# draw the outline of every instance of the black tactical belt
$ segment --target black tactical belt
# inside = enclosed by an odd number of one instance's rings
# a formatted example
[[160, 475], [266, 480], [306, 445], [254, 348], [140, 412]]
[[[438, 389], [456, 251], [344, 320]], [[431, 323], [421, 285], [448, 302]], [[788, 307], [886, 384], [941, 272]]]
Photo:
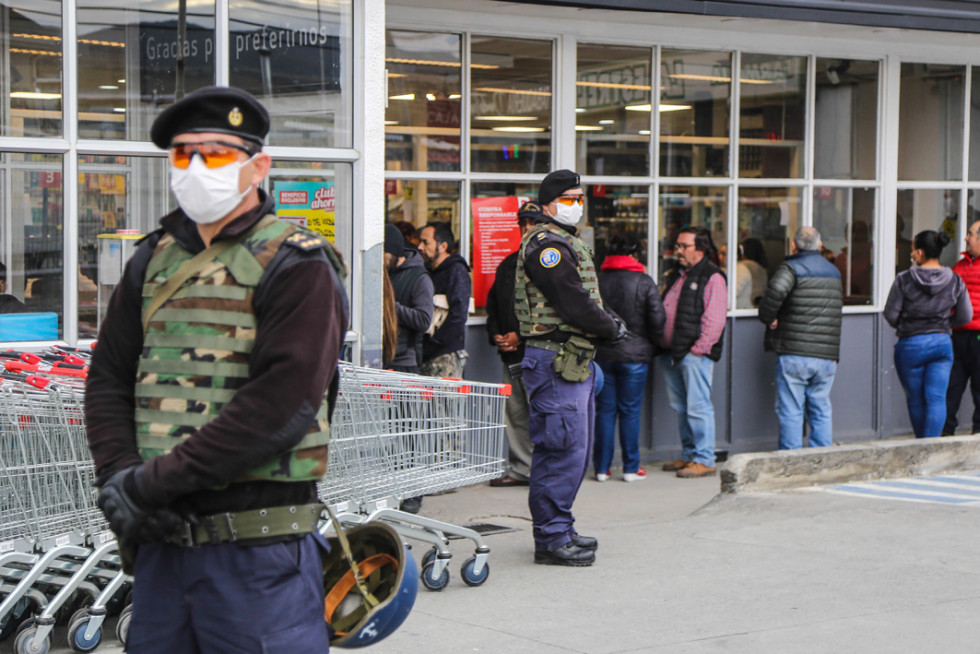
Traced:
[[541, 339], [529, 339], [524, 342], [527, 347], [532, 347], [550, 351], [553, 352], [558, 352], [562, 350], [563, 343], [551, 340]]
[[324, 505], [318, 503], [304, 505], [282, 506], [239, 512], [222, 513], [198, 518], [196, 523], [185, 522], [182, 529], [168, 541], [184, 547], [194, 547], [207, 544], [214, 544], [295, 535], [304, 535], [317, 529]]

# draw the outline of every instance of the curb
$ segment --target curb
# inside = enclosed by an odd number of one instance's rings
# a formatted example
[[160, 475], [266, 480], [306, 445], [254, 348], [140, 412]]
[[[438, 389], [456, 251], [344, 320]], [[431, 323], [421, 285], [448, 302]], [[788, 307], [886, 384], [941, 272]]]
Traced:
[[895, 477], [924, 476], [980, 468], [980, 434], [939, 438], [888, 440], [828, 447], [732, 455], [720, 470], [721, 493], [745, 493], [774, 491], [826, 484], [874, 480]]

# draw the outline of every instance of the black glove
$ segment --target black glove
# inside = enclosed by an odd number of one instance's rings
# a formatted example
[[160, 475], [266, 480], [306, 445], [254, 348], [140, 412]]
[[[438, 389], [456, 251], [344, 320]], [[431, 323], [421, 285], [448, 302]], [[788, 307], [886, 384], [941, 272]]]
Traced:
[[129, 543], [147, 543], [164, 541], [182, 526], [183, 521], [178, 514], [165, 507], [158, 508], [147, 506], [140, 492], [143, 469], [142, 465], [134, 465], [113, 474], [101, 487], [98, 502], [99, 506], [119, 540]]
[[618, 315], [611, 315], [617, 327], [617, 333], [608, 343], [615, 344], [621, 343], [626, 340], [630, 333], [624, 321]]

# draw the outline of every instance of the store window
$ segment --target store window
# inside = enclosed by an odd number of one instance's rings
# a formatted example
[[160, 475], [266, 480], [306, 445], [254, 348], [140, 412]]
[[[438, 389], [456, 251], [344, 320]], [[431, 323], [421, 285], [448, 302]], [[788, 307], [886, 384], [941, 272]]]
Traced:
[[9, 207], [0, 228], [0, 341], [14, 341], [55, 340], [63, 337], [63, 273], [64, 223], [62, 159], [59, 155], [0, 153], [0, 207]]
[[803, 168], [807, 57], [801, 57], [744, 53], [741, 57], [739, 127], [739, 176], [750, 178], [798, 178], [803, 176]]
[[537, 199], [538, 184], [525, 182], [504, 183], [481, 182], [472, 184], [470, 215], [470, 262], [472, 271], [474, 307], [477, 315], [483, 315], [487, 294], [496, 276], [496, 270], [501, 261], [518, 248], [521, 236], [517, 221], [518, 210], [524, 202]]
[[873, 244], [876, 191], [872, 188], [838, 188], [819, 186], [813, 190], [813, 225], [821, 235], [823, 246], [823, 255], [840, 270], [844, 296], [844, 303], [848, 305], [868, 305], [873, 303], [874, 291], [874, 249]]
[[385, 115], [386, 169], [391, 170], [460, 171], [461, 99], [462, 88], [461, 61], [461, 36], [452, 34], [387, 30], [386, 35], [387, 102]]
[[715, 177], [728, 175], [730, 133], [731, 54], [663, 48], [661, 55], [661, 85], [659, 110], [660, 126], [660, 175], [670, 177]]
[[[789, 252], [789, 243], [801, 223], [802, 199], [802, 189], [792, 187], [768, 187], [750, 188], [744, 187], [739, 190], [738, 205], [738, 236], [741, 258], [755, 263], [746, 265], [753, 272], [746, 297], [736, 303], [736, 308], [757, 308], [770, 277]], [[762, 270], [766, 275], [765, 279], [761, 274]]]
[[637, 242], [639, 249], [639, 261], [645, 265], [648, 261], [649, 197], [649, 187], [645, 185], [616, 186], [601, 184], [586, 187], [588, 222], [582, 229], [583, 239], [593, 247], [595, 266], [600, 267], [607, 254], [607, 245], [613, 239], [618, 237]]
[[875, 165], [877, 142], [878, 94], [879, 63], [875, 61], [816, 58], [816, 66], [814, 124], [814, 177], [820, 179], [876, 179]]
[[78, 204], [78, 334], [80, 338], [95, 338], [105, 314], [110, 296], [121, 280], [124, 265], [134, 251], [139, 238], [157, 228], [160, 218], [177, 207], [169, 191], [166, 158], [113, 156], [80, 156], [79, 161]]
[[471, 152], [472, 170], [476, 172], [547, 173], [551, 168], [552, 136], [552, 41], [544, 41], [473, 36], [471, 40], [470, 76], [471, 80]]
[[915, 235], [924, 230], [944, 231], [950, 238], [951, 243], [943, 249], [939, 262], [945, 266], [953, 266], [959, 257], [962, 242], [959, 236], [960, 230], [960, 191], [956, 189], [907, 189], [897, 191], [896, 243], [896, 274], [911, 267], [910, 259]]
[[78, 81], [79, 136], [83, 138], [149, 140], [149, 131], [154, 119], [166, 106], [195, 89], [213, 84], [215, 66], [214, 3], [175, 3], [156, 0], [136, 3], [127, 9], [110, 0], [79, 0], [77, 7], [77, 52], [80, 63]]
[[678, 234], [683, 229], [689, 227], [702, 227], [710, 231], [715, 248], [720, 252], [724, 248], [727, 253], [728, 213], [728, 188], [719, 186], [661, 186], [659, 194], [659, 231], [657, 250], [659, 274], [662, 283], [666, 275], [677, 266], [675, 247]]
[[386, 222], [396, 224], [406, 237], [406, 247], [418, 244], [419, 232], [429, 222], [448, 222], [459, 245], [460, 231], [460, 183], [453, 181], [386, 179], [385, 184], [385, 210]]
[[60, 2], [40, 2], [29, 0], [0, 0], [0, 98], [10, 101], [0, 101], [0, 136], [30, 137], [45, 136], [60, 136], [62, 132], [62, 8]]
[[[341, 254], [349, 268], [353, 254], [353, 193], [352, 170], [350, 164], [315, 161], [295, 161], [274, 159], [272, 168], [263, 188], [274, 201], [276, 214], [281, 219], [309, 229], [323, 236], [333, 244]], [[350, 274], [346, 281], [348, 293], [352, 291]]]
[[902, 63], [901, 68], [899, 119], [899, 149], [898, 174], [900, 180], [922, 180], [949, 181], [962, 179], [962, 165], [964, 80], [966, 71], [964, 66], [909, 63]]
[[577, 171], [590, 175], [622, 175], [645, 176], [650, 172], [649, 158], [651, 95], [651, 50], [647, 48], [634, 48], [580, 44], [577, 50], [576, 107], [576, 141]]
[[353, 34], [351, 0], [337, 0], [327, 3], [277, 3], [271, 11], [269, 3], [258, 0], [230, 0], [229, 5], [230, 29], [229, 40], [230, 84], [248, 91], [261, 100], [270, 113], [271, 125], [268, 143], [278, 146], [311, 147], [351, 147], [353, 140], [352, 126]]
[[968, 144], [969, 150], [969, 180], [974, 181], [980, 180], [980, 67], [973, 66], [972, 71], [970, 113], [971, 138]]

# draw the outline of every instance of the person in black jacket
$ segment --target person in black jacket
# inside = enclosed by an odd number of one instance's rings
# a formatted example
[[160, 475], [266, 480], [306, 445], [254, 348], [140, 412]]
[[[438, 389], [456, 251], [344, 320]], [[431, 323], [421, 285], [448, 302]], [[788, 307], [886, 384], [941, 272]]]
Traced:
[[639, 444], [640, 414], [655, 343], [660, 341], [665, 321], [665, 312], [655, 283], [638, 260], [640, 248], [635, 238], [616, 236], [607, 245], [607, 255], [598, 274], [600, 294], [606, 307], [624, 319], [629, 332], [621, 342], [601, 344], [597, 347], [596, 362], [602, 369], [605, 379], [602, 389], [596, 397], [593, 462], [596, 478], [600, 482], [607, 480], [614, 452], [615, 424], [618, 415], [624, 481], [631, 482], [644, 479], [647, 471], [640, 465]]
[[[487, 319], [486, 327], [491, 346], [496, 347], [503, 364], [503, 382], [512, 386], [512, 392], [507, 398], [504, 418], [508, 442], [509, 471], [507, 475], [491, 481], [491, 487], [528, 486], [533, 449], [528, 429], [529, 409], [521, 371], [521, 362], [524, 356], [524, 344], [520, 337], [520, 326], [514, 311], [516, 270], [519, 252], [515, 251], [502, 260], [497, 269], [494, 281], [488, 293], [486, 305]], [[518, 224], [522, 237], [525, 232], [528, 222], [544, 218], [541, 206], [535, 202], [525, 202], [518, 211]]]
[[842, 287], [839, 270], [822, 256], [821, 236], [814, 227], [801, 227], [794, 235], [792, 245], [793, 253], [780, 264], [769, 283], [759, 309], [759, 318], [767, 327], [765, 335], [765, 350], [778, 353], [776, 380], [777, 389], [776, 412], [780, 419], [779, 449], [799, 449], [802, 445], [804, 413], [811, 427], [809, 442], [810, 446], [829, 446], [832, 442], [832, 411], [830, 395], [839, 357], [842, 311]]
[[397, 346], [394, 357], [385, 367], [401, 372], [419, 373], [421, 337], [431, 323], [433, 311], [433, 283], [424, 266], [421, 255], [417, 250], [406, 248], [403, 235], [395, 225], [388, 223], [385, 227], [384, 257], [395, 296], [395, 306], [398, 328]]
[[452, 230], [446, 222], [427, 224], [422, 230], [419, 249], [431, 274], [435, 295], [444, 295], [448, 308], [448, 314], [440, 326], [423, 337], [422, 374], [430, 376], [462, 378], [467, 353], [465, 349], [465, 333], [471, 293], [471, 282], [468, 263], [457, 253], [453, 252], [455, 240]]

